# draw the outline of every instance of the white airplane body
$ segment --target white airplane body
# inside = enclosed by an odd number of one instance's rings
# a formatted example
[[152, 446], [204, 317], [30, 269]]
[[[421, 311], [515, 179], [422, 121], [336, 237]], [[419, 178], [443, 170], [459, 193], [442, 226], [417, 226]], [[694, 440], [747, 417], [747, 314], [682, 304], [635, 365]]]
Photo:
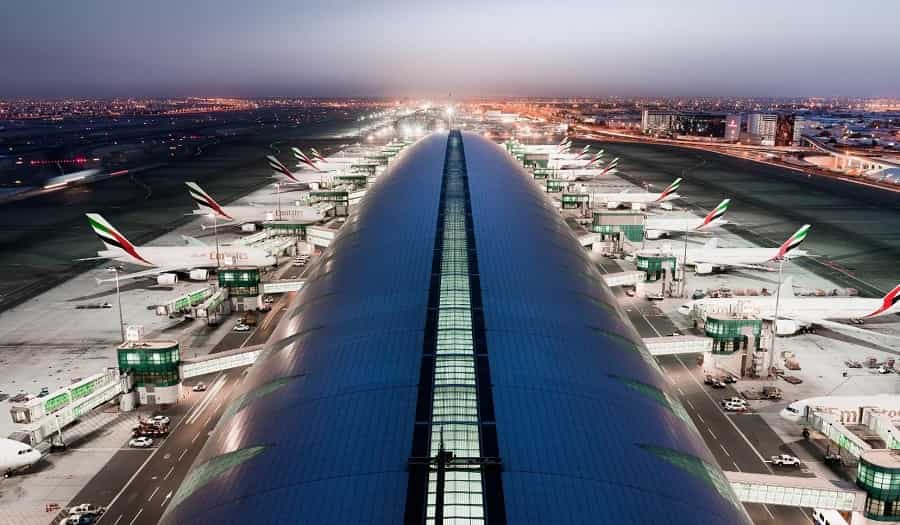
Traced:
[[5, 438], [0, 438], [0, 475], [7, 475], [32, 465], [41, 459], [41, 453], [25, 443]]
[[[261, 267], [273, 266], [277, 263], [276, 258], [262, 249], [238, 245], [207, 246], [197, 241], [187, 246], [143, 246], [138, 248], [131, 243], [99, 214], [87, 213], [92, 228], [106, 248], [97, 252], [99, 258], [148, 267], [152, 269], [119, 276], [119, 280], [156, 276], [162, 273], [177, 272], [188, 272], [195, 269], [203, 269], [216, 268], [223, 265], [241, 265]], [[114, 279], [107, 279], [100, 282], [110, 281]]]
[[761, 318], [774, 318], [775, 314], [776, 300], [778, 304], [778, 318], [809, 324], [820, 324], [827, 321], [846, 319], [865, 319], [893, 314], [900, 310], [900, 285], [896, 286], [892, 291], [882, 298], [838, 297], [798, 297], [794, 295], [791, 277], [783, 282], [779, 293], [780, 297], [772, 296], [748, 296], [732, 298], [703, 298], [687, 302], [679, 307], [679, 312], [687, 316], [697, 306], [708, 312], [732, 312], [749, 307], [757, 311]]
[[788, 420], [799, 423], [803, 419], [815, 413], [825, 413], [837, 419], [841, 424], [860, 424], [863, 407], [885, 417], [894, 422], [900, 422], [900, 394], [879, 394], [877, 395], [853, 396], [827, 396], [804, 399], [791, 403], [780, 412], [780, 416]]
[[287, 179], [287, 181], [281, 184], [288, 185], [307, 185], [316, 184], [329, 180], [330, 176], [326, 176], [324, 171], [311, 168], [295, 172], [289, 169], [274, 156], [270, 155], [266, 157], [270, 167], [276, 175]]
[[805, 239], [810, 228], [808, 224], [799, 229], [780, 246], [776, 248], [763, 248], [759, 247], [741, 248], [721, 248], [717, 247], [718, 239], [711, 239], [701, 248], [688, 248], [685, 253], [675, 255], [685, 264], [699, 269], [703, 264], [712, 268], [730, 268], [728, 267], [769, 270], [765, 263], [808, 255], [805, 251], [796, 249]]
[[[305, 224], [318, 222], [325, 218], [323, 213], [315, 207], [308, 206], [282, 205], [280, 209], [268, 206], [237, 205], [224, 207], [223, 211], [233, 220], [226, 222], [220, 222], [219, 227], [231, 223], [236, 224], [259, 223], [280, 220], [286, 220]], [[202, 209], [195, 209], [193, 214], [209, 216], [209, 211]]]
[[703, 218], [692, 216], [670, 217], [671, 216], [651, 215], [646, 217], [644, 226], [646, 235], [648, 239], [657, 239], [673, 232], [706, 231], [727, 224], [727, 220], [722, 218], [726, 211], [730, 203], [730, 199], [725, 199], [713, 210]]
[[201, 215], [215, 215], [216, 219], [220, 221], [219, 225], [257, 223], [279, 220], [285, 220], [308, 224], [324, 220], [324, 213], [317, 208], [309, 206], [302, 206], [289, 204], [278, 207], [246, 205], [222, 206], [217, 202], [195, 182], [186, 182], [191, 196], [198, 207], [194, 210], [194, 214]]
[[624, 205], [658, 205], [681, 197], [676, 191], [680, 184], [682, 179], [678, 178], [671, 184], [661, 192], [657, 193], [646, 192], [634, 193], [626, 191], [614, 193], [592, 193], [591, 196], [592, 201], [598, 203], [606, 203], [609, 209], [614, 209]]

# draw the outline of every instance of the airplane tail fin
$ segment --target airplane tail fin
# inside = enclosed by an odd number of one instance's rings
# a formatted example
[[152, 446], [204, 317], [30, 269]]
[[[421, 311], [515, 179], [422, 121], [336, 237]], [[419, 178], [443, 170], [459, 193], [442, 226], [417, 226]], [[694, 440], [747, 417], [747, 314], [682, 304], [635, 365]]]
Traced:
[[896, 306], [900, 305], [900, 284], [897, 284], [882, 300], [882, 304], [878, 309], [863, 317], [873, 317], [887, 313], [895, 309]]
[[703, 222], [698, 228], [702, 228], [710, 224], [717, 219], [721, 218], [727, 210], [730, 204], [730, 199], [726, 198], [714, 209], [705, 217]]
[[324, 162], [322, 163], [327, 163], [327, 159], [319, 152], [314, 148], [310, 148], [310, 151], [313, 158], [317, 160]]
[[118, 251], [122, 251], [143, 264], [152, 264], [141, 256], [137, 251], [134, 245], [129, 241], [120, 233], [107, 221], [100, 215], [96, 213], [87, 213], [86, 215], [93, 230], [103, 243], [107, 250]]
[[292, 147], [291, 150], [295, 158], [300, 162], [318, 171], [318, 169], [315, 164], [303, 151], [296, 147]]
[[298, 181], [290, 170], [274, 156], [270, 155], [266, 156], [266, 158], [271, 169], [280, 174], [284, 175], [294, 181]]
[[778, 260], [782, 259], [791, 251], [798, 247], [805, 239], [811, 226], [809, 224], [805, 224], [799, 229], [779, 247], [777, 254], [771, 260]]
[[601, 175], [603, 175], [611, 172], [617, 169], [617, 167], [619, 159], [617, 156], [616, 158], [612, 159], [609, 164], [605, 167], [601, 173]]
[[218, 203], [195, 182], [186, 182], [185, 184], [188, 186], [191, 197], [200, 208], [208, 210], [220, 217], [230, 220], [233, 218], [227, 214]]
[[603, 157], [603, 150], [601, 150], [593, 156], [585, 166], [585, 168], [589, 168]]
[[677, 191], [683, 178], [678, 178], [669, 185], [669, 186], [664, 189], [657, 200], [657, 202], [661, 202], [671, 195]]

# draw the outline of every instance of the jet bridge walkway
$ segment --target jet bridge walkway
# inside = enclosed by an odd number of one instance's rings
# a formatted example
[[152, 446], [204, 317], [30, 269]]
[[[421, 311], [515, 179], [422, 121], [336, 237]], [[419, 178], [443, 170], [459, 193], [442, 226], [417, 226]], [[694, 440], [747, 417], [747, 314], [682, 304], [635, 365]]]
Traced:
[[726, 471], [725, 475], [739, 499], [745, 503], [754, 503], [834, 510], [848, 512], [863, 512], [867, 494], [851, 483], [843, 481], [832, 481], [814, 477], [785, 476]]

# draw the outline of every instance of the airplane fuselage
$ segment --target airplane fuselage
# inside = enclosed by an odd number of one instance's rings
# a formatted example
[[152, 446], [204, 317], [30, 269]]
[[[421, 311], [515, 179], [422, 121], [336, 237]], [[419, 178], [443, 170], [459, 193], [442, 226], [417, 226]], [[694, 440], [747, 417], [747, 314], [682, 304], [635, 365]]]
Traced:
[[[779, 298], [778, 318], [793, 319], [814, 322], [821, 320], [850, 319], [861, 319], [876, 311], [882, 306], [883, 300], [875, 298], [843, 297], [783, 297]], [[748, 307], [758, 310], [761, 317], [774, 317], [776, 297], [772, 296], [756, 296], [733, 298], [707, 298], [691, 301], [681, 306], [678, 310], [684, 314], [689, 313], [694, 305], [700, 305], [708, 312], [726, 312]], [[877, 315], [884, 315], [894, 312], [890, 309]]]
[[27, 467], [35, 463], [41, 459], [41, 453], [29, 446], [21, 442], [4, 438], [0, 438], [0, 475], [5, 475]]
[[[240, 224], [249, 223], [259, 223], [278, 220], [296, 221], [306, 223], [313, 223], [321, 220], [325, 217], [318, 209], [308, 206], [283, 205], [279, 208], [271, 205], [260, 206], [238, 205], [223, 208], [224, 212], [231, 217], [233, 222]], [[206, 210], [195, 210], [195, 214], [206, 215], [210, 213]], [[221, 216], [216, 219], [220, 222], [226, 222], [230, 220]]]
[[[686, 264], [692, 266], [700, 263], [704, 263], [719, 267], [749, 265], [762, 265], [774, 259], [779, 254], [779, 248], [688, 248]], [[803, 250], [795, 250], [788, 253], [785, 257], [789, 259], [805, 255]], [[675, 249], [675, 255], [681, 260], [683, 255]]]
[[160, 247], [146, 246], [137, 248], [137, 252], [145, 261], [139, 260], [119, 249], [101, 250], [97, 255], [126, 263], [153, 268], [171, 268], [175, 267], [185, 270], [204, 268], [213, 268], [223, 265], [241, 265], [263, 267], [276, 265], [275, 257], [270, 255], [262, 249], [243, 246], [220, 245], [218, 252], [219, 263], [217, 263], [217, 251], [215, 246], [164, 246]]

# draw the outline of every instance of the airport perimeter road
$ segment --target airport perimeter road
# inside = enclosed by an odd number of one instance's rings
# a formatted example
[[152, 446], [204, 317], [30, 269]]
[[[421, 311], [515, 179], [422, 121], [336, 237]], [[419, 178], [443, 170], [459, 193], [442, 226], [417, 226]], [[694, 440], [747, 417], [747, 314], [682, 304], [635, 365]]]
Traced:
[[[74, 503], [89, 502], [110, 507], [98, 523], [105, 525], [155, 525], [161, 518], [165, 510], [231, 399], [235, 389], [243, 378], [245, 368], [231, 370], [205, 378], [198, 378], [185, 385], [186, 395], [191, 403], [168, 437], [146, 457], [145, 463], [136, 470], [118, 459], [125, 451], [115, 456], [75, 499]], [[198, 380], [202, 380], [208, 384], [208, 391], [201, 393], [190, 392], [191, 385]], [[109, 486], [118, 486], [118, 493], [109, 496]], [[128, 471], [130, 479], [121, 480], [123, 471]]]

